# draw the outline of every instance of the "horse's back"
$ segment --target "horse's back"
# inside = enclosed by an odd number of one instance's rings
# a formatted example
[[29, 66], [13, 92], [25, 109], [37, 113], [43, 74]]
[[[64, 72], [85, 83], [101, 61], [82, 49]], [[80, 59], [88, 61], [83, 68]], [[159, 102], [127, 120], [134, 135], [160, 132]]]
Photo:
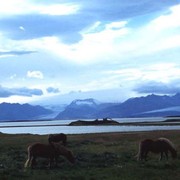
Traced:
[[165, 149], [165, 148], [168, 149], [174, 149], [175, 151], [175, 146], [174, 145], [169, 139], [162, 137], [160, 138], [159, 138], [155, 141], [160, 144], [159, 145], [159, 146]]
[[142, 143], [152, 143], [154, 141], [151, 139], [145, 139], [140, 142]]
[[49, 145], [41, 143], [34, 143], [32, 144], [27, 148], [32, 149], [36, 149], [47, 148]]
[[163, 137], [159, 138], [156, 140], [162, 143], [167, 144], [173, 146], [175, 145], [168, 139]]
[[154, 141], [151, 139], [145, 139], [140, 142], [140, 146], [145, 147], [147, 147], [152, 146], [152, 145]]
[[29, 152], [34, 156], [46, 157], [50, 157], [54, 156], [55, 152], [55, 150], [52, 146], [48, 144], [39, 143], [35, 143], [31, 145], [28, 147]]
[[143, 141], [143, 146], [149, 150], [155, 153], [164, 152], [162, 151], [167, 151], [169, 149], [170, 145], [170, 141], [168, 139], [161, 137], [163, 138], [159, 138], [155, 140], [147, 139]]

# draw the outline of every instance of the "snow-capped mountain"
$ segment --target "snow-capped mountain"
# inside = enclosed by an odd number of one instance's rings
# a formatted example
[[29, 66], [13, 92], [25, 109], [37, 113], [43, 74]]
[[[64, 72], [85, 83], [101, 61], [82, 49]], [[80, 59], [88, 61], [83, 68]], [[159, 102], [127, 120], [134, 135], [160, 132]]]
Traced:
[[57, 119], [68, 119], [85, 118], [89, 118], [94, 114], [96, 113], [98, 108], [97, 108], [98, 106], [97, 101], [93, 99], [85, 99], [83, 100], [75, 100], [70, 103], [63, 112], [60, 112], [56, 118]]
[[179, 116], [180, 114], [180, 94], [177, 94], [173, 96], [166, 96], [168, 95], [161, 96], [152, 94], [144, 97], [141, 97], [131, 98], [126, 101], [122, 103], [96, 103], [95, 99], [76, 100], [66, 107], [64, 111], [60, 112], [56, 118], [57, 119], [68, 119], [89, 118], [103, 118], [108, 117], [112, 118], [131, 117], [145, 117], [166, 116]]

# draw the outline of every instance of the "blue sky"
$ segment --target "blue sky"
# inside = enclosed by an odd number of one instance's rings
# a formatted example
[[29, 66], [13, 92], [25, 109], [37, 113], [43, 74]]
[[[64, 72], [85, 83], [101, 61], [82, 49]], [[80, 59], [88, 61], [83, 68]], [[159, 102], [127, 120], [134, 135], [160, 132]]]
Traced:
[[97, 97], [104, 96], [98, 100], [122, 101], [131, 97], [154, 93], [157, 94], [167, 94], [172, 95], [180, 91], [180, 0], [164, 0], [160, 1], [144, 0], [141, 1], [137, 0], [89, 0], [85, 1], [81, 0], [25, 0], [0, 0], [0, 74], [0, 102], [18, 102], [23, 103], [46, 99], [56, 98], [70, 94], [87, 94], [91, 92], [94, 96], [97, 92]]

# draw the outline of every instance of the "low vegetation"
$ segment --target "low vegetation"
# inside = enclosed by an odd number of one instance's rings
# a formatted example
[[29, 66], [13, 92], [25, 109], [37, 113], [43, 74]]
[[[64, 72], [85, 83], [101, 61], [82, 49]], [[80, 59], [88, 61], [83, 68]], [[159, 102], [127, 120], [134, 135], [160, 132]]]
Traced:
[[139, 141], [146, 138], [150, 138], [154, 139], [160, 137], [165, 137], [171, 140], [175, 145], [179, 153], [180, 151], [180, 140], [179, 131], [156, 131], [152, 132], [121, 133], [84, 134], [86, 135], [68, 135], [68, 142], [67, 147], [72, 150], [76, 158], [76, 164], [72, 165], [62, 157], [59, 157], [59, 166], [55, 168], [50, 169], [46, 166], [48, 161], [45, 159], [38, 159], [38, 164], [36, 169], [24, 169], [24, 164], [27, 158], [27, 146], [35, 142], [47, 143], [48, 135], [30, 135], [32, 134], [16, 135], [0, 134], [0, 179], [5, 180], [19, 180], [23, 179], [28, 180], [41, 180], [39, 179], [48, 180], [58, 179], [65, 180], [71, 179], [78, 180], [96, 180], [94, 179], [113, 180], [119, 179], [126, 180], [137, 180], [141, 179], [146, 180], [160, 180], [158, 179], [173, 180], [180, 179], [180, 156], [178, 153], [178, 158], [172, 161], [171, 156], [168, 161], [166, 160], [158, 161], [159, 156], [154, 154], [150, 154], [147, 162], [137, 162], [136, 157], [135, 157], [138, 151], [138, 147]]
[[99, 125], [120, 125], [120, 123], [116, 121], [110, 119], [109, 121], [107, 118], [102, 119], [104, 120], [99, 120], [97, 119], [93, 121], [89, 121], [79, 120], [72, 122], [68, 125], [73, 126], [83, 126], [92, 125], [90, 126]]

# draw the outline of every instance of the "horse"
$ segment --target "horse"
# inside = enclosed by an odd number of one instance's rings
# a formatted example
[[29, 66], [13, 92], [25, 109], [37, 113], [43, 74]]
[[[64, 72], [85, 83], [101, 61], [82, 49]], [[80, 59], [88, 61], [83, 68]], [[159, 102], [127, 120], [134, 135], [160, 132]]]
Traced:
[[59, 144], [60, 143], [46, 144], [39, 143], [35, 143], [27, 147], [28, 154], [28, 158], [27, 161], [26, 161], [24, 166], [25, 168], [29, 167], [34, 168], [34, 167], [37, 163], [36, 164], [36, 159], [37, 157], [48, 158], [49, 160], [49, 168], [51, 168], [54, 161], [55, 159], [55, 165], [57, 168], [58, 162], [58, 156], [64, 156], [70, 163], [74, 164], [75, 162], [75, 158], [72, 152], [65, 147]]
[[48, 141], [50, 145], [52, 142], [57, 142], [55, 143], [62, 141], [62, 142], [65, 147], [67, 142], [67, 138], [66, 134], [62, 133], [58, 134], [50, 134], [48, 137]]
[[165, 154], [167, 161], [168, 159], [168, 152], [170, 152], [173, 159], [177, 158], [177, 152], [173, 144], [169, 139], [165, 138], [158, 138], [157, 140], [147, 139], [144, 140], [139, 143], [139, 151], [137, 157], [138, 155], [138, 160], [147, 160], [147, 156], [149, 152], [156, 153], [156, 154], [160, 153], [160, 157], [159, 160], [162, 160], [163, 156], [163, 154]]

